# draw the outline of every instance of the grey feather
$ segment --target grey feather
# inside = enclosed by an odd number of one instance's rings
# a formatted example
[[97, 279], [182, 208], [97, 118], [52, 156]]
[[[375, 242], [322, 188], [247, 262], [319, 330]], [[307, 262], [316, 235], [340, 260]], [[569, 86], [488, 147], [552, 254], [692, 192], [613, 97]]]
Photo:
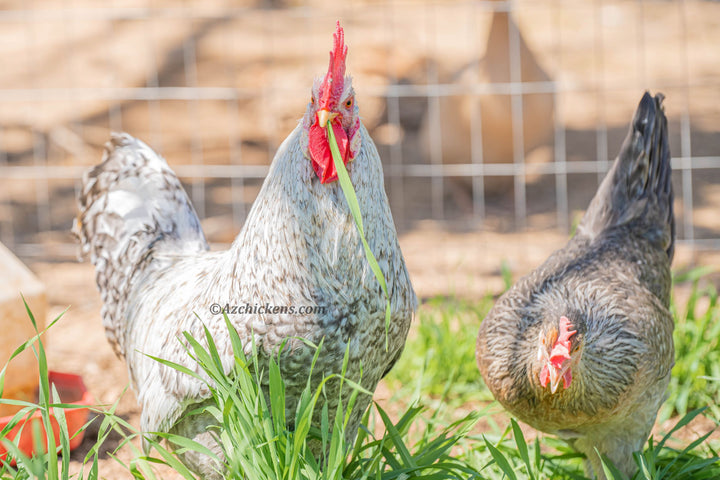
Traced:
[[671, 179], [671, 163], [667, 131], [667, 121], [662, 108], [663, 95], [659, 94], [653, 98], [646, 91], [638, 107], [619, 155], [612, 168], [603, 181], [591, 203], [579, 227], [580, 233], [592, 237], [611, 227], [634, 222], [638, 226], [645, 229], [644, 234], [649, 238], [661, 243], [672, 261], [674, 249], [675, 225], [673, 211], [673, 195]]
[[[604, 478], [595, 449], [608, 457], [629, 477], [636, 469], [631, 452], [641, 449], [652, 427], [669, 381], [674, 355], [672, 333], [674, 325], [669, 309], [674, 228], [666, 120], [661, 107], [662, 96], [650, 97], [647, 93], [641, 101], [620, 154], [596, 193], [574, 238], [562, 249], [552, 254], [540, 267], [519, 281], [499, 299], [481, 325], [476, 350], [477, 362], [486, 383], [498, 401], [516, 417], [538, 429], [564, 438], [589, 458], [588, 473]], [[561, 316], [568, 317], [585, 342], [569, 387], [553, 394], [539, 383], [538, 340], [543, 332], [556, 325]]]

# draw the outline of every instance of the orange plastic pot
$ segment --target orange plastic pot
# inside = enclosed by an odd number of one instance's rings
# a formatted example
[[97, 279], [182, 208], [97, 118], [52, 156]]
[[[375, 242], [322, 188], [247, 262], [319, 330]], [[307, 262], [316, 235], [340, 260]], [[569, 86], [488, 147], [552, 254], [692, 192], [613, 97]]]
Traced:
[[[55, 384], [62, 403], [76, 405], [94, 405], [94, 399], [88, 391], [79, 375], [49, 371], [48, 375], [50, 384]], [[32, 422], [42, 423], [41, 413], [37, 411], [20, 422], [10, 431], [6, 438], [11, 441], [16, 441], [18, 447], [24, 454], [29, 455], [36, 453], [34, 447]], [[64, 412], [69, 433], [71, 438], [69, 444], [71, 450], [75, 448], [81, 444], [85, 433], [80, 431], [74, 438], [73, 435], [78, 432], [87, 420], [89, 412], [87, 408], [66, 408]], [[55, 417], [51, 414], [51, 423], [56, 445], [59, 445], [59, 426]], [[4, 429], [7, 424], [11, 422], [13, 416], [0, 417], [0, 430]], [[7, 449], [0, 442], [0, 465], [7, 456]], [[40, 445], [47, 445], [47, 436], [41, 427], [42, 438], [40, 440]], [[16, 438], [21, 429], [20, 438]], [[14, 459], [10, 465], [15, 464]]]

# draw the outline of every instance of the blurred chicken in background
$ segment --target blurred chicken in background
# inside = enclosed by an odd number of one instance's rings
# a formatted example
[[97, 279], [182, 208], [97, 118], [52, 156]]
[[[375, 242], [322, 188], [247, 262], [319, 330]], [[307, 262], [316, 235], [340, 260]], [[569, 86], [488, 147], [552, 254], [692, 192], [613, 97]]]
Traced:
[[[511, 15], [504, 11], [495, 11], [491, 16], [484, 57], [458, 67], [432, 58], [425, 58], [409, 63], [397, 83], [409, 85], [437, 84], [450, 85], [464, 92], [471, 92], [476, 84], [496, 91], [479, 95], [442, 95], [438, 99], [439, 112], [435, 113], [431, 104], [433, 100], [424, 95], [399, 97], [399, 124], [403, 131], [404, 147], [417, 154], [424, 163], [430, 163], [439, 152], [443, 164], [470, 164], [475, 162], [490, 164], [512, 164], [515, 158], [514, 143], [514, 130], [518, 129], [517, 135], [522, 134], [523, 155], [529, 156], [526, 161], [552, 161], [551, 153], [547, 151], [532, 155], [533, 150], [551, 143], [554, 130], [554, 97], [552, 93], [529, 93], [521, 95], [521, 108], [514, 113], [510, 91], [538, 82], [552, 82], [551, 78], [530, 48]], [[450, 192], [457, 204], [466, 211], [472, 208], [472, 176], [450, 177], [455, 187]], [[489, 176], [484, 179], [484, 195], [497, 196], [512, 191], [513, 176]], [[519, 51], [518, 71], [514, 73], [511, 60], [516, 57]], [[389, 118], [386, 111], [382, 119]], [[380, 127], [387, 125], [381, 121]]]

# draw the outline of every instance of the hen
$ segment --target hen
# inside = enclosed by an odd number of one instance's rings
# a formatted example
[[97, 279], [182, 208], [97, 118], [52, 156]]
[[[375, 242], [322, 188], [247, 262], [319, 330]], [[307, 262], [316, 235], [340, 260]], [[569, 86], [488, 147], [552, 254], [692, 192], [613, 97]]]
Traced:
[[561, 437], [587, 456], [586, 472], [604, 479], [603, 469], [595, 449], [629, 477], [636, 471], [632, 453], [641, 449], [650, 432], [668, 384], [674, 357], [672, 334], [674, 324], [669, 308], [671, 281], [670, 265], [674, 247], [673, 195], [666, 120], [662, 108], [663, 96], [643, 95], [618, 158], [600, 186], [574, 236], [563, 249], [556, 251], [536, 270], [522, 279], [499, 299], [480, 326], [476, 354], [481, 373], [495, 398], [512, 414], [537, 429]]
[[[343, 31], [338, 22], [327, 75], [314, 81], [310, 101], [299, 125], [280, 146], [242, 231], [227, 252], [209, 252], [198, 218], [178, 180], [165, 161], [143, 143], [126, 134], [114, 135], [106, 147], [103, 162], [85, 174], [79, 200], [79, 215], [73, 229], [95, 266], [97, 284], [103, 300], [102, 316], [107, 335], [117, 354], [124, 358], [142, 410], [141, 425], [144, 432], [168, 431], [195, 439], [220, 453], [207, 428], [212, 418], [182, 415], [206, 402], [211, 394], [202, 382], [148, 358], [150, 354], [196, 369], [177, 338], [185, 331], [203, 339], [203, 323], [213, 335], [227, 371], [235, 364], [220, 306], [237, 305], [245, 314], [228, 315], [249, 354], [254, 340], [262, 361], [276, 354], [282, 342], [288, 341], [279, 364], [286, 380], [287, 418], [293, 418], [299, 396], [306, 384], [314, 350], [299, 339], [324, 344], [314, 370], [316, 387], [320, 377], [340, 372], [347, 347], [350, 356], [346, 376], [372, 392], [401, 354], [417, 303], [399, 245], [384, 186], [381, 162], [374, 144], [360, 120], [351, 78], [345, 75], [346, 48]], [[386, 333], [384, 293], [368, 264], [354, 221], [338, 182], [324, 126], [330, 121], [364, 216], [366, 238], [386, 278], [391, 307], [391, 320]], [[205, 478], [221, 475], [206, 457], [188, 455], [185, 462]], [[361, 394], [347, 426], [348, 438], [353, 438], [370, 397]], [[326, 384], [329, 411], [334, 411], [339, 393], [337, 383]], [[323, 313], [299, 315], [300, 307], [323, 307]], [[343, 392], [345, 403], [352, 392]]]

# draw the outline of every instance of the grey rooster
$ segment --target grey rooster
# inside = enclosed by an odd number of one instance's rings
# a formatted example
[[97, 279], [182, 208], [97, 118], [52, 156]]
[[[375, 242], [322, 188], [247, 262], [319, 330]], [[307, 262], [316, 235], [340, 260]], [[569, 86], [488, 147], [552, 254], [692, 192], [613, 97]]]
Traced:
[[[215, 305], [239, 305], [245, 313], [228, 315], [249, 354], [253, 341], [262, 360], [277, 354], [281, 343], [288, 341], [279, 363], [286, 382], [287, 418], [293, 418], [299, 396], [307, 381], [314, 350], [299, 339], [325, 343], [315, 366], [316, 386], [321, 376], [340, 373], [346, 348], [350, 354], [346, 376], [371, 392], [400, 356], [417, 303], [404, 262], [384, 188], [381, 161], [371, 138], [361, 123], [350, 76], [345, 77], [346, 48], [342, 29], [338, 23], [327, 75], [315, 81], [307, 109], [298, 126], [280, 146], [243, 229], [228, 251], [209, 252], [198, 218], [178, 180], [165, 161], [143, 143], [126, 134], [114, 135], [107, 145], [102, 163], [86, 173], [79, 199], [79, 215], [73, 229], [95, 266], [97, 284], [104, 302], [102, 316], [108, 339], [125, 362], [142, 410], [141, 427], [145, 432], [167, 431], [194, 438], [220, 453], [206, 426], [214, 423], [209, 416], [183, 416], [210, 399], [206, 384], [150, 359], [149, 354], [197, 369], [177, 338], [185, 331], [203, 339], [203, 322], [213, 335], [227, 372], [235, 362], [223, 318]], [[386, 278], [392, 308], [389, 328], [386, 333], [384, 294], [367, 261], [356, 227], [338, 182], [324, 126], [330, 121], [364, 216], [366, 238]], [[184, 461], [203, 477], [218, 477], [222, 472], [204, 456], [188, 455]], [[361, 414], [372, 398], [361, 394], [347, 426], [347, 439], [355, 437]], [[338, 398], [338, 383], [327, 383], [327, 399], [332, 413]], [[324, 313], [298, 315], [300, 307], [324, 307]], [[342, 400], [347, 401], [352, 390], [346, 387]]]
[[643, 448], [664, 397], [674, 360], [673, 321], [669, 308], [674, 235], [673, 196], [666, 120], [662, 107], [663, 96], [643, 95], [618, 158], [600, 186], [575, 234], [566, 246], [552, 254], [541, 266], [516, 284], [499, 299], [480, 326], [476, 355], [481, 373], [496, 399], [513, 415], [537, 429], [560, 436], [587, 456], [586, 473], [605, 478], [596, 450], [629, 477], [636, 471], [632, 453]]

